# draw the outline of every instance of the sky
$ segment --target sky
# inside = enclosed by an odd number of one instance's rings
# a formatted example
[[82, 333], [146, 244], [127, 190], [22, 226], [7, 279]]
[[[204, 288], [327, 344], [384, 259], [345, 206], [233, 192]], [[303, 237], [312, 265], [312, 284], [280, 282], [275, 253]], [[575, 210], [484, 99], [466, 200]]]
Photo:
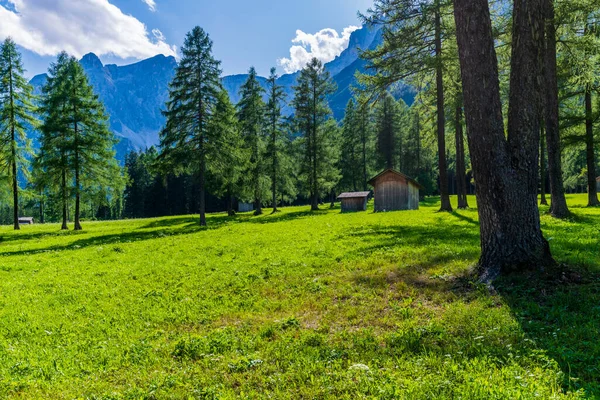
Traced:
[[372, 5], [373, 0], [131, 0], [0, 0], [0, 41], [10, 35], [20, 47], [28, 77], [45, 72], [57, 53], [64, 50], [77, 57], [93, 51], [106, 64], [125, 65], [160, 54], [178, 56], [186, 33], [198, 25], [208, 32], [213, 42], [213, 55], [222, 62], [223, 75], [246, 73], [250, 66], [254, 66], [261, 75], [268, 75], [270, 68], [276, 66], [280, 74], [298, 70], [314, 55], [325, 62], [332, 60], [347, 47], [350, 33], [361, 25], [357, 12], [364, 12]]

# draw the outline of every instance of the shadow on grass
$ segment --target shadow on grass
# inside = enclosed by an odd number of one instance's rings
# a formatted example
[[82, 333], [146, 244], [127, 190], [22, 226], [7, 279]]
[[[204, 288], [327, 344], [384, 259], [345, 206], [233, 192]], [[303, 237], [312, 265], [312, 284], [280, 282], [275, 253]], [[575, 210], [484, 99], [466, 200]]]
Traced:
[[544, 350], [547, 355], [557, 362], [563, 373], [563, 387], [570, 391], [584, 390], [587, 397], [596, 398], [600, 397], [600, 311], [600, 274], [596, 273], [557, 270], [548, 275], [517, 276], [506, 278], [496, 285], [499, 293], [508, 305], [527, 337], [534, 342], [536, 348]]

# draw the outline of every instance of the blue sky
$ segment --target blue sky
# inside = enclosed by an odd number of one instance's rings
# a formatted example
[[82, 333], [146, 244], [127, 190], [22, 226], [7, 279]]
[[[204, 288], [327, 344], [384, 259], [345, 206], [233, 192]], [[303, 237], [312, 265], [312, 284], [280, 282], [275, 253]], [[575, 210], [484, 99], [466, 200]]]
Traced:
[[28, 77], [44, 72], [56, 53], [63, 49], [79, 57], [90, 51], [98, 54], [104, 63], [126, 64], [158, 54], [176, 54], [187, 32], [196, 25], [203, 27], [214, 41], [214, 56], [222, 61], [222, 67], [225, 75], [243, 73], [253, 64], [261, 75], [267, 75], [270, 67], [277, 66], [280, 73], [291, 72], [303, 64], [305, 58], [313, 55], [327, 62], [346, 47], [350, 32], [360, 24], [356, 11], [365, 11], [372, 4], [372, 0], [306, 0], [299, 1], [281, 0], [98, 0], [0, 0], [0, 40], [10, 35], [21, 46]]

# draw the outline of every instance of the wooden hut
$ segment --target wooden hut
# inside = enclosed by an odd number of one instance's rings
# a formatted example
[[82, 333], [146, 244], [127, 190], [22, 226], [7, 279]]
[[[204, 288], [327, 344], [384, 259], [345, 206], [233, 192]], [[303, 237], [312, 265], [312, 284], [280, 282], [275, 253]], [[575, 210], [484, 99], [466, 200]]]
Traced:
[[371, 191], [366, 191], [364, 192], [349, 192], [340, 194], [337, 199], [341, 201], [341, 206], [342, 212], [349, 212], [366, 211], [367, 207], [368, 199], [370, 195]]
[[420, 184], [413, 179], [399, 172], [392, 169], [387, 169], [370, 180], [369, 184], [374, 187], [375, 208], [375, 212], [382, 212], [404, 210], [419, 210], [419, 190], [423, 188]]
[[600, 192], [600, 177], [597, 177], [596, 180], [597, 191]]
[[20, 217], [18, 218], [19, 224], [28, 225], [33, 225], [34, 223], [34, 218], [32, 217]]
[[249, 212], [254, 211], [254, 206], [252, 203], [240, 202], [242, 201], [238, 202], [238, 212]]

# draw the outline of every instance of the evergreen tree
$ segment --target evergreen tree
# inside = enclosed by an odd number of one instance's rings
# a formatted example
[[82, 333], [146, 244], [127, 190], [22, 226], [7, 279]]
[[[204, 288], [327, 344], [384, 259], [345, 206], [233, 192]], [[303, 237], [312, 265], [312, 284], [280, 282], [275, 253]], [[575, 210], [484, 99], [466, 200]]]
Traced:
[[361, 171], [361, 187], [365, 192], [368, 188], [368, 179], [373, 150], [373, 125], [371, 108], [365, 96], [359, 96], [357, 99], [357, 107], [355, 111], [355, 124], [357, 132], [357, 136], [359, 147], [359, 163]]
[[196, 27], [187, 34], [182, 50], [182, 58], [177, 68], [169, 89], [169, 97], [164, 114], [166, 118], [166, 124], [160, 135], [161, 143], [161, 162], [178, 175], [191, 168], [197, 171], [199, 179], [199, 196], [200, 222], [201, 226], [206, 226], [206, 183], [207, 159], [209, 154], [219, 151], [217, 138], [209, 128], [209, 123], [216, 101], [221, 90], [220, 75], [220, 62], [214, 59], [212, 53], [212, 42], [206, 32], [201, 27]]
[[442, 0], [435, 0], [426, 2], [413, 0], [376, 0], [373, 8], [369, 10], [369, 17], [363, 17], [367, 23], [384, 26], [384, 44], [373, 51], [364, 52], [363, 57], [372, 62], [372, 66], [378, 73], [374, 75], [365, 75], [362, 80], [368, 90], [381, 91], [407, 78], [422, 74], [435, 74], [436, 116], [438, 148], [438, 162], [441, 202], [441, 211], [453, 211], [449, 200], [445, 137], [445, 98], [443, 44], [444, 40], [448, 40], [452, 32], [443, 22], [442, 15], [447, 10], [449, 2]]
[[50, 188], [52, 192], [58, 192], [60, 200], [62, 221], [61, 229], [68, 230], [68, 201], [70, 194], [68, 186], [70, 175], [69, 151], [71, 146], [71, 137], [69, 131], [67, 115], [67, 70], [70, 59], [66, 52], [61, 52], [56, 61], [50, 65], [47, 80], [42, 90], [42, 102], [41, 109], [44, 119], [40, 128], [41, 134], [39, 139], [40, 149], [34, 163], [34, 168], [38, 177], [40, 185]]
[[276, 69], [272, 67], [268, 81], [268, 100], [266, 106], [266, 117], [268, 125], [269, 137], [269, 141], [267, 148], [266, 157], [270, 160], [271, 168], [270, 174], [272, 191], [272, 203], [273, 213], [277, 213], [277, 200], [278, 178], [281, 172], [282, 152], [282, 147], [283, 125], [281, 111], [281, 106], [285, 98], [285, 94], [282, 87], [277, 84], [278, 75], [276, 73]]
[[114, 146], [118, 142], [108, 127], [108, 117], [105, 112], [103, 104], [93, 92], [83, 68], [75, 58], [71, 58], [67, 64], [64, 84], [66, 97], [65, 109], [66, 119], [70, 137], [68, 150], [69, 158], [69, 165], [74, 178], [73, 187], [75, 199], [74, 230], [82, 230], [80, 220], [82, 191], [85, 185], [89, 188], [104, 190], [116, 184], [115, 179], [120, 176], [120, 170], [115, 158]]
[[247, 164], [249, 156], [249, 152], [244, 147], [237, 118], [235, 106], [231, 102], [229, 95], [225, 90], [221, 90], [217, 97], [217, 101], [214, 107], [213, 114], [209, 124], [209, 128], [211, 135], [218, 143], [219, 151], [211, 154], [210, 172], [218, 182], [218, 189], [217, 194], [225, 195], [227, 199], [227, 211], [229, 216], [235, 215], [233, 202], [235, 197], [240, 195], [241, 191], [241, 180], [243, 169]]
[[358, 191], [359, 183], [361, 181], [360, 145], [359, 130], [357, 124], [356, 105], [354, 99], [350, 99], [346, 107], [345, 114], [342, 124], [341, 155], [341, 161], [340, 166], [342, 173], [342, 179], [341, 183], [344, 190], [349, 189], [353, 191]]
[[8, 37], [0, 47], [0, 148], [1, 168], [6, 171], [11, 183], [13, 198], [13, 224], [15, 230], [19, 230], [19, 173], [27, 174], [27, 155], [31, 154], [30, 143], [26, 134], [27, 129], [36, 125], [37, 121], [34, 116], [36, 110], [32, 103], [33, 99], [32, 90], [25, 77], [21, 56], [17, 49], [15, 42]]
[[399, 127], [399, 113], [396, 101], [387, 91], [382, 97], [377, 107], [376, 114], [377, 150], [379, 168], [392, 169], [397, 168], [397, 153], [399, 153], [397, 148]]
[[255, 215], [262, 215], [262, 209], [263, 197], [268, 186], [268, 178], [265, 172], [266, 167], [264, 162], [266, 146], [265, 127], [265, 110], [266, 106], [262, 98], [264, 90], [258, 81], [255, 68], [251, 67], [249, 71], [247, 80], [242, 86], [240, 90], [241, 99], [238, 104], [238, 117], [245, 144], [251, 153], [246, 174], [248, 182], [247, 186], [252, 191], [248, 197], [252, 198], [255, 206]]
[[327, 193], [339, 182], [339, 171], [336, 167], [338, 156], [337, 141], [337, 125], [332, 119], [332, 114], [327, 102], [328, 98], [335, 90], [335, 85], [331, 80], [330, 74], [325, 70], [323, 64], [314, 57], [299, 74], [293, 102], [295, 109], [296, 126], [303, 136], [303, 172], [306, 176], [306, 180], [311, 203], [311, 210], [318, 210], [319, 198], [323, 191]]

